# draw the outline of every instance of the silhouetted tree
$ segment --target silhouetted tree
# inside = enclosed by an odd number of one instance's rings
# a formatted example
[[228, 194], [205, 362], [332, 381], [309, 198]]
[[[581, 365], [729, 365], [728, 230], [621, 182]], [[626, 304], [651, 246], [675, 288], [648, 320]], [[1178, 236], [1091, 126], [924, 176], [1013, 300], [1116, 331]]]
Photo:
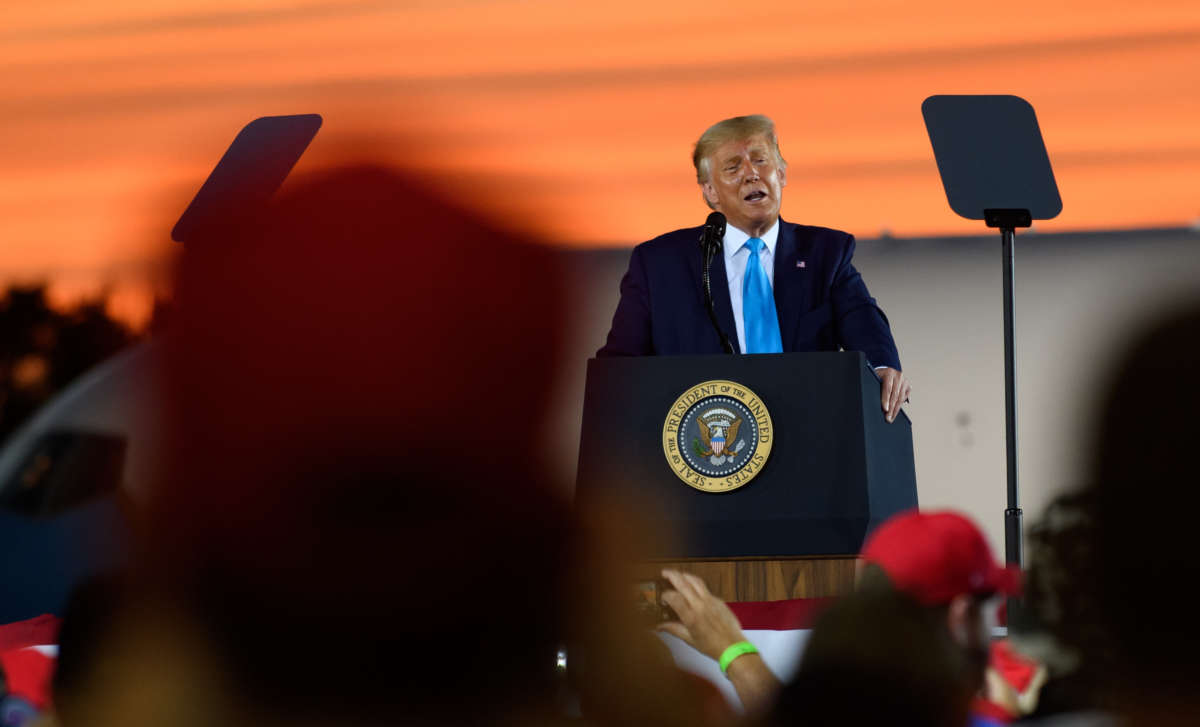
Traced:
[[139, 336], [108, 314], [103, 300], [88, 300], [67, 311], [56, 311], [47, 304], [44, 285], [10, 287], [0, 299], [0, 442], [5, 439], [45, 402], [85, 371], [128, 345]]

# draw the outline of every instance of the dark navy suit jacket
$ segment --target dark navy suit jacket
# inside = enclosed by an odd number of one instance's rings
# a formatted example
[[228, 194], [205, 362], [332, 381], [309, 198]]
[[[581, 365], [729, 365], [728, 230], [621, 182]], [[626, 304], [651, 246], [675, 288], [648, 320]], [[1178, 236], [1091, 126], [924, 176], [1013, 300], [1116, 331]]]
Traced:
[[[864, 352], [871, 365], [901, 369], [898, 354], [887, 320], [851, 262], [856, 244], [852, 235], [833, 229], [789, 223], [781, 220], [776, 249], [773, 287], [784, 352], [853, 350]], [[620, 287], [621, 296], [605, 346], [597, 352], [598, 356], [625, 356], [722, 353], [721, 344], [704, 307], [702, 285], [702, 254], [698, 243], [702, 227], [671, 232], [635, 247]], [[710, 272], [714, 309], [722, 328], [737, 349], [738, 345], [723, 255], [719, 250], [713, 259]]]

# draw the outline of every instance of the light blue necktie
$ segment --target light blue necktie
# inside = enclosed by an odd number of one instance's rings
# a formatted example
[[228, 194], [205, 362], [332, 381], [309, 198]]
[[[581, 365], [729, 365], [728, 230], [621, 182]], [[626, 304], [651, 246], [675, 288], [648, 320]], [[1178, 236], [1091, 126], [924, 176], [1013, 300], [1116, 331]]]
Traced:
[[781, 336], [775, 304], [770, 284], [763, 269], [759, 253], [765, 243], [760, 238], [752, 237], [744, 245], [750, 249], [743, 280], [743, 317], [746, 348], [745, 353], [782, 353]]

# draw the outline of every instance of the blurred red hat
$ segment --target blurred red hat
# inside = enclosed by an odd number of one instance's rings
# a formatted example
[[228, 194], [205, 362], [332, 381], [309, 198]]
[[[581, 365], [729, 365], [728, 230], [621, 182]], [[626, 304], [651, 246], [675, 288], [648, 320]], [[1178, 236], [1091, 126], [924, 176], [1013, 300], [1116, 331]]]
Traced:
[[1018, 594], [1022, 578], [1018, 567], [998, 564], [983, 534], [973, 522], [958, 513], [948, 511], [926, 512], [911, 510], [893, 516], [874, 531], [863, 546], [861, 557], [867, 562], [879, 566], [895, 586], [928, 606], [944, 604], [961, 594]]

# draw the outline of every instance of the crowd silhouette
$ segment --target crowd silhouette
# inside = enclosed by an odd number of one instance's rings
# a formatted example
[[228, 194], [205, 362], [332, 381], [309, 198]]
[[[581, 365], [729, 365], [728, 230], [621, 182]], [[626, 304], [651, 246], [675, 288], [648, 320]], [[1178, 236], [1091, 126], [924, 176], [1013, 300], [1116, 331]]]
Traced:
[[[408, 172], [362, 163], [297, 178], [253, 220], [190, 244], [180, 268], [165, 361], [165, 448], [149, 496], [139, 505], [131, 567], [81, 588], [65, 612], [52, 708], [38, 719], [63, 725], [424, 725], [651, 725], [990, 724], [976, 704], [985, 694], [982, 610], [1009, 585], [949, 572], [940, 582], [967, 584], [934, 600], [888, 555], [918, 545], [932, 516], [865, 557], [875, 567], [857, 593], [838, 602], [818, 621], [796, 677], [784, 685], [753, 665], [753, 652], [741, 649], [723, 669], [761, 700], [742, 713], [726, 704], [710, 685], [676, 668], [662, 642], [638, 620], [625, 595], [638, 545], [612, 527], [635, 514], [577, 512], [551, 477], [537, 434], [546, 417], [567, 326], [565, 293], [554, 255], [535, 238], [496, 225]], [[1058, 662], [1040, 711], [1007, 719], [1067, 720], [1097, 712], [1138, 724], [1191, 724], [1196, 719], [1188, 598], [1195, 564], [1187, 537], [1197, 495], [1185, 472], [1200, 395], [1181, 376], [1200, 339], [1200, 314], [1192, 310], [1148, 330], [1112, 373], [1085, 488], [1056, 502], [1034, 534], [1027, 599], [1043, 633], [1074, 658]], [[95, 303], [72, 313], [54, 313], [35, 289], [10, 291], [0, 315], [6, 377], [4, 427], [89, 365], [135, 339]], [[721, 660], [744, 636], [704, 585], [667, 573], [680, 622], [664, 627]], [[42, 356], [44, 375], [18, 374], [28, 356]], [[985, 545], [971, 566], [1001, 572]], [[974, 542], [970, 522], [949, 543]], [[916, 570], [950, 567], [928, 558]]]

